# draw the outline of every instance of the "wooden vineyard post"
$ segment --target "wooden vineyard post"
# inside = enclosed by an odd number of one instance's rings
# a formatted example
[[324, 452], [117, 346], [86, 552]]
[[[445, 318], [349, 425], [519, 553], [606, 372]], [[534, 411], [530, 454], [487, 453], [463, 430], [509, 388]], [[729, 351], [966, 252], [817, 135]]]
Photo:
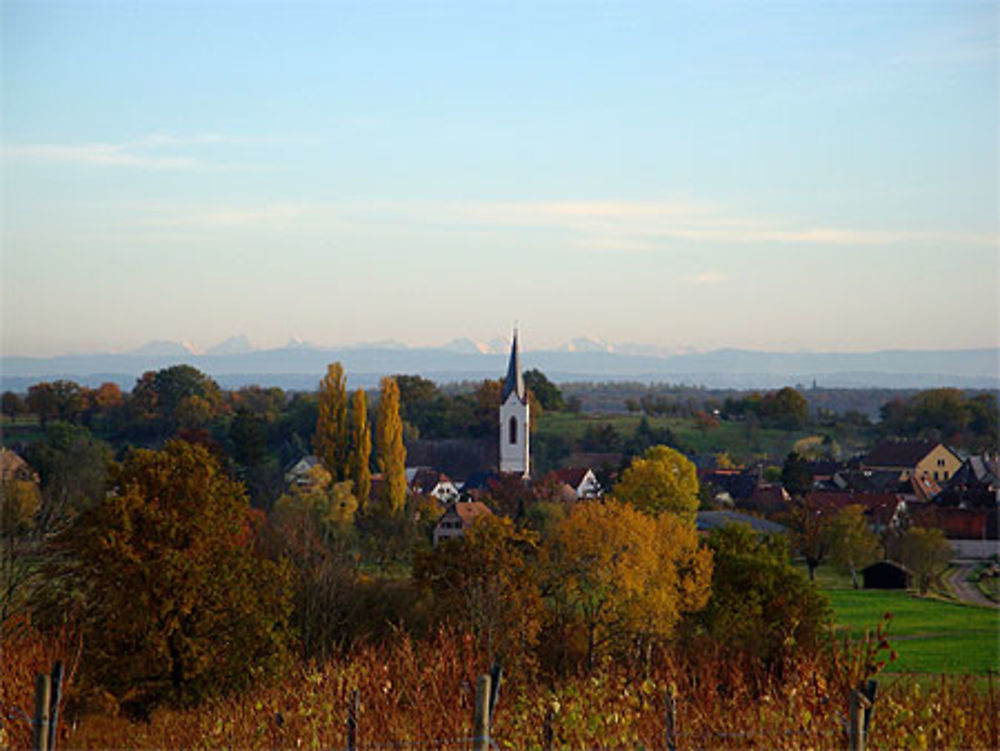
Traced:
[[543, 747], [544, 751], [552, 751], [554, 740], [554, 728], [553, 730], [554, 714], [553, 710], [550, 706], [546, 712], [543, 728]]
[[665, 691], [665, 719], [664, 742], [668, 751], [676, 751], [676, 702], [670, 687], [667, 687]]
[[33, 747], [35, 751], [48, 751], [49, 717], [49, 712], [51, 693], [51, 680], [49, 674], [37, 674], [35, 682], [35, 711], [33, 720], [34, 730]]
[[484, 674], [477, 677], [475, 696], [472, 751], [488, 751], [490, 744], [490, 685], [491, 681], [489, 674]]
[[871, 709], [872, 703], [862, 690], [855, 690], [851, 691], [849, 703], [849, 745], [850, 751], [865, 751], [865, 737], [866, 729], [865, 722], [866, 710]]
[[347, 751], [356, 751], [357, 747], [357, 737], [358, 719], [360, 708], [360, 693], [356, 688], [352, 693], [349, 701], [347, 723]]
[[61, 660], [54, 663], [50, 677], [49, 724], [47, 748], [46, 751], [54, 751], [58, 727], [59, 710], [62, 694], [63, 670]]

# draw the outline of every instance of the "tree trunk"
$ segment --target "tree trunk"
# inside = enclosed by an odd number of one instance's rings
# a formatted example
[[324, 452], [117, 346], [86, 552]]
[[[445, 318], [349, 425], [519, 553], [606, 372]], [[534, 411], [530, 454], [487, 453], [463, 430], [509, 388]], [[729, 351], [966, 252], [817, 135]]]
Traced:
[[592, 672], [594, 665], [595, 639], [595, 626], [591, 625], [589, 629], [588, 638], [588, 645], [587, 660], [588, 672]]
[[179, 647], [177, 643], [177, 633], [175, 632], [169, 636], [168, 644], [171, 663], [171, 682], [174, 690], [179, 693], [183, 685], [184, 679], [184, 675], [182, 658]]

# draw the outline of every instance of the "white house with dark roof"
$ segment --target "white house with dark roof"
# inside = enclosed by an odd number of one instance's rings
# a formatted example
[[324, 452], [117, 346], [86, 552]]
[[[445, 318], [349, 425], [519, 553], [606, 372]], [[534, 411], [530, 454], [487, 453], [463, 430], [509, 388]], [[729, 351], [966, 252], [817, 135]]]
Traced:
[[312, 481], [311, 470], [320, 464], [318, 457], [314, 455], [305, 455], [286, 469], [284, 477], [286, 484], [291, 485], [305, 486], [311, 484]]
[[553, 471], [555, 479], [571, 488], [575, 494], [577, 499], [596, 498], [601, 494], [601, 486], [593, 470], [586, 467], [568, 467]]
[[435, 498], [441, 503], [446, 504], [456, 500], [459, 496], [459, 491], [457, 487], [446, 474], [430, 467], [418, 467], [416, 468], [407, 468], [406, 472], [409, 490], [412, 494], [431, 496]]

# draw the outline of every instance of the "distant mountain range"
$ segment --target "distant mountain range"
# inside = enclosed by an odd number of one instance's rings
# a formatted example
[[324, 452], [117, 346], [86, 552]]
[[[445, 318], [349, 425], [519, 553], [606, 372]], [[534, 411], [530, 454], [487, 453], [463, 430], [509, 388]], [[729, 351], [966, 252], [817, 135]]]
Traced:
[[[927, 388], [946, 385], [964, 388], [997, 388], [1000, 383], [1000, 348], [953, 350], [890, 350], [867, 353], [782, 353], [729, 349], [701, 352], [635, 344], [613, 345], [582, 337], [556, 349], [521, 352], [524, 369], [539, 368], [554, 382], [585, 381], [629, 381], [701, 385], [712, 388], [773, 388], [797, 384], [830, 387]], [[235, 336], [200, 353], [185, 343], [157, 341], [127, 352], [46, 357], [7, 357], [0, 360], [0, 384], [4, 390], [22, 391], [39, 380], [69, 379], [91, 386], [110, 380], [130, 390], [140, 373], [185, 362], [207, 373], [228, 389], [249, 384], [274, 385], [289, 389], [315, 389], [329, 362], [341, 361], [352, 386], [371, 387], [384, 375], [403, 373], [419, 374], [440, 383], [500, 377], [505, 372], [508, 342], [499, 338], [487, 343], [458, 338], [439, 347], [416, 348], [390, 341], [326, 348], [293, 339], [282, 348], [256, 349], [246, 336]]]

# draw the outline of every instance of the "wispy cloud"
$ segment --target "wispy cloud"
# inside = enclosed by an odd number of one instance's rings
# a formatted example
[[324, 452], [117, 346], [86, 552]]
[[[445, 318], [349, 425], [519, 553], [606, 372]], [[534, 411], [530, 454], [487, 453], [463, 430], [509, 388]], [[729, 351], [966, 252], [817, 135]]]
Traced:
[[252, 143], [260, 139], [239, 138], [218, 134], [178, 135], [154, 133], [140, 139], [119, 143], [95, 143], [76, 145], [52, 144], [19, 144], [5, 146], [2, 151], [4, 161], [23, 161], [164, 170], [248, 169], [253, 166], [226, 163], [187, 154], [170, 153], [180, 147], [225, 144]]
[[[562, 246], [604, 253], [635, 253], [668, 250], [679, 242], [719, 245], [774, 245], [860, 247], [892, 246], [932, 242], [943, 244], [997, 245], [998, 237], [988, 234], [902, 230], [879, 230], [823, 226], [775, 218], [742, 216], [721, 206], [710, 203], [639, 201], [474, 202], [364, 202], [331, 203], [277, 202], [253, 206], [205, 208], [159, 207], [143, 208], [142, 226], [212, 231], [266, 230], [321, 234], [347, 230], [378, 230], [499, 233], [524, 232], [562, 235]], [[725, 281], [725, 276], [713, 271], [691, 279], [692, 283], [707, 284]]]
[[728, 280], [727, 274], [717, 271], [705, 271], [691, 277], [689, 281], [693, 284], [700, 285], [708, 285], [724, 283]]
[[199, 230], [293, 231], [308, 226], [315, 227], [320, 221], [329, 229], [337, 220], [337, 213], [333, 207], [320, 204], [288, 203], [269, 203], [257, 207], [223, 208], [189, 211], [151, 210], [142, 222], [143, 226]]
[[456, 225], [528, 230], [533, 229], [561, 231], [578, 235], [585, 244], [597, 251], [640, 251], [661, 248], [675, 240], [732, 244], [783, 244], [841, 246], [867, 246], [927, 242], [997, 245], [998, 237], [990, 234], [915, 231], [890, 229], [878, 230], [811, 225], [780, 218], [742, 216], [720, 205], [707, 203], [640, 201], [586, 201], [571, 202], [446, 203], [401, 205], [396, 210], [415, 214], [424, 220]]

